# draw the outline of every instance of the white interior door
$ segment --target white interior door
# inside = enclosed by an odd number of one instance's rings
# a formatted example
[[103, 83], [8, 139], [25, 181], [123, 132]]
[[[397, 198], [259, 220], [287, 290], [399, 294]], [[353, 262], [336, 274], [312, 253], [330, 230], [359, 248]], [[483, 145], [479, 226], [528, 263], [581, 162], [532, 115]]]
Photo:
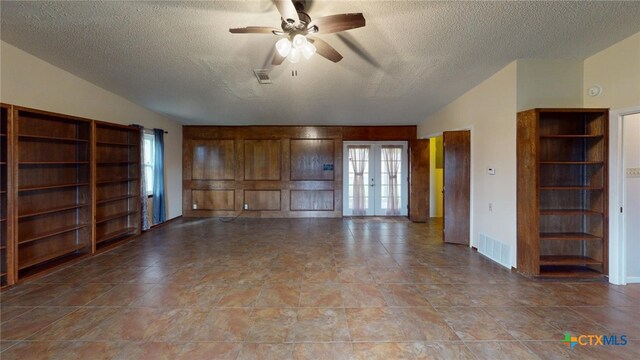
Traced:
[[343, 215], [348, 216], [408, 216], [408, 155], [406, 142], [344, 142], [344, 168]]

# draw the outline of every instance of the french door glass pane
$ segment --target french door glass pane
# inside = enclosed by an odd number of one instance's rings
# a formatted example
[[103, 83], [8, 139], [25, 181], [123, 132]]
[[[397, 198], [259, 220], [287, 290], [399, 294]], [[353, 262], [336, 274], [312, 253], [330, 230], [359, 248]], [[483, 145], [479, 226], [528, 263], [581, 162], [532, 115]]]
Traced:
[[381, 209], [386, 210], [388, 215], [395, 215], [399, 214], [401, 204], [402, 192], [402, 150], [402, 146], [383, 146], [381, 149], [380, 163], [381, 175], [380, 183], [381, 199]]
[[[369, 147], [356, 146], [352, 147], [348, 147], [349, 152], [348, 195], [348, 207], [352, 210], [361, 210], [369, 208], [370, 195], [369, 182], [369, 162], [371, 154]], [[360, 185], [362, 201], [361, 205], [363, 209], [355, 209], [355, 203], [354, 198], [357, 194], [356, 187], [356, 168], [362, 171], [362, 179], [364, 186]]]

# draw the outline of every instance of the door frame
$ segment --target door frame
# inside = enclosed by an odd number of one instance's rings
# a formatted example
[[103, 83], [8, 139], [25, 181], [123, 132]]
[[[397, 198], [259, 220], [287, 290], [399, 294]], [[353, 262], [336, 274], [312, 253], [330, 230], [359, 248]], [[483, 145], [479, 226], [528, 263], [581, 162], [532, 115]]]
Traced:
[[622, 135], [624, 130], [622, 121], [624, 116], [640, 113], [640, 105], [631, 107], [611, 110], [609, 114], [609, 207], [610, 210], [609, 217], [609, 282], [618, 285], [625, 285], [629, 282], [627, 278], [627, 263], [626, 259], [627, 251], [627, 239], [625, 231], [625, 216], [622, 215], [619, 210], [624, 204], [624, 186], [623, 151]]
[[[343, 216], [354, 216], [350, 214], [346, 214], [348, 207], [348, 177], [350, 165], [348, 158], [348, 146], [355, 145], [370, 145], [374, 155], [373, 157], [375, 160], [375, 153], [374, 146], [379, 145], [398, 145], [403, 147], [403, 160], [401, 164], [401, 173], [402, 175], [400, 180], [402, 185], [401, 204], [400, 213], [399, 217], [408, 217], [409, 193], [409, 185], [408, 181], [409, 171], [409, 141], [343, 141], [343, 211], [342, 209]], [[378, 197], [380, 193], [380, 187], [376, 185], [373, 196]], [[375, 215], [377, 208], [375, 201], [373, 207], [373, 214], [368, 216], [388, 216], [386, 215]], [[370, 168], [370, 171], [375, 171], [375, 169]]]
[[475, 204], [474, 206], [475, 198], [475, 144], [477, 143], [474, 138], [475, 134], [473, 125], [465, 125], [463, 126], [444, 130], [439, 132], [431, 133], [421, 137], [421, 139], [428, 139], [443, 135], [444, 131], [461, 131], [466, 130], [470, 131], [470, 195], [470, 207], [469, 224], [470, 222], [469, 231], [470, 231], [469, 238], [469, 247], [474, 248], [478, 248], [475, 228], [477, 228], [475, 221]]

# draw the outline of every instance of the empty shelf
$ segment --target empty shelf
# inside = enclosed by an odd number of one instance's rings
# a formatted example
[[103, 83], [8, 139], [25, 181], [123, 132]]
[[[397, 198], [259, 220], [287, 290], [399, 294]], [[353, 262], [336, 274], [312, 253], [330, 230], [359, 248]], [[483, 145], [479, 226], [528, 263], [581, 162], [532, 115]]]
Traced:
[[602, 261], [587, 257], [581, 256], [557, 255], [551, 256], [540, 256], [540, 265], [544, 266], [551, 265], [558, 265], [556, 266], [565, 265], [601, 265]]
[[547, 266], [541, 266], [540, 271], [539, 278], [559, 279], [566, 278], [578, 278], [585, 279], [583, 278], [596, 279], [602, 278], [605, 276], [600, 272], [590, 268], [586, 266], [556, 266], [551, 265]]
[[130, 233], [137, 231], [136, 230], [136, 228], [130, 227], [119, 230], [105, 234], [97, 239], [97, 243], [113, 240], [126, 235], [134, 235]]
[[87, 183], [69, 183], [69, 184], [47, 185], [21, 188], [17, 191], [22, 192], [31, 191], [44, 190], [51, 189], [64, 188], [71, 187], [86, 186], [89, 184]]
[[126, 211], [128, 212], [123, 212], [111, 215], [96, 219], [96, 224], [100, 224], [109, 221], [120, 218], [126, 217], [130, 215], [135, 214], [138, 212], [136, 211]]
[[35, 211], [28, 213], [23, 214], [18, 216], [19, 219], [27, 218], [42, 215], [58, 212], [71, 210], [85, 207], [88, 205], [82, 204], [75, 204], [73, 205], [69, 205], [46, 209]]
[[54, 230], [47, 232], [35, 235], [33, 235], [29, 238], [18, 241], [19, 245], [20, 245], [36, 241], [55, 236], [74, 231], [87, 227], [87, 225], [73, 225], [68, 227]]
[[19, 165], [80, 165], [89, 164], [89, 162], [87, 161], [32, 161], [28, 161], [24, 162], [19, 162]]
[[602, 237], [595, 236], [591, 234], [583, 233], [540, 233], [540, 239], [543, 240], [601, 240]]
[[603, 213], [599, 211], [588, 210], [578, 209], [550, 209], [542, 210], [541, 208], [540, 213], [542, 215], [567, 215], [565, 216], [574, 215], [602, 215]]
[[547, 165], [597, 165], [602, 164], [605, 162], [601, 161], [541, 161], [540, 164]]
[[95, 182], [99, 185], [104, 184], [118, 183], [132, 181], [138, 180], [139, 178], [135, 177], [137, 178], [126, 178], [107, 180], [102, 180]]
[[118, 142], [101, 141], [97, 141], [96, 143], [97, 145], [116, 146], [137, 146], [140, 144], [134, 144]]
[[600, 190], [604, 189], [602, 187], [590, 186], [541, 186], [540, 189], [543, 190]]
[[18, 138], [33, 139], [46, 141], [61, 142], [88, 142], [88, 140], [84, 139], [70, 138], [58, 137], [46, 136], [38, 135], [34, 135], [20, 134]]
[[598, 134], [598, 135], [573, 134], [575, 135], [563, 135], [557, 134], [555, 135], [540, 135], [540, 138], [574, 138], [578, 139], [583, 138], [601, 138], [605, 135]]
[[135, 164], [139, 164], [139, 161], [100, 161], [95, 163], [99, 166], [118, 165], [124, 165]]
[[46, 254], [37, 258], [30, 259], [27, 261], [20, 263], [19, 270], [20, 270], [54, 259], [77, 252], [77, 251], [85, 248], [87, 246], [74, 246], [69, 248], [59, 250], [51, 253]]
[[129, 199], [132, 198], [136, 198], [139, 196], [137, 195], [122, 195], [124, 196], [120, 196], [109, 198], [103, 199], [96, 202], [98, 205], [116, 201]]

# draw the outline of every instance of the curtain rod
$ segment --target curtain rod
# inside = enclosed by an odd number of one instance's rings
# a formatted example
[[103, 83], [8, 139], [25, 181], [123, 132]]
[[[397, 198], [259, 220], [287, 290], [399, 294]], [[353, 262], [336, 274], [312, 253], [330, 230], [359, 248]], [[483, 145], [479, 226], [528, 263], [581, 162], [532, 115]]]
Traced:
[[[145, 127], [138, 124], [131, 124], [131, 126], [136, 126], [142, 128], [144, 130], [155, 130], [155, 127], [154, 129], [150, 129]], [[165, 133], [163, 134], [168, 134], [169, 132], [162, 129], [158, 129], [159, 130], [161, 130]]]

